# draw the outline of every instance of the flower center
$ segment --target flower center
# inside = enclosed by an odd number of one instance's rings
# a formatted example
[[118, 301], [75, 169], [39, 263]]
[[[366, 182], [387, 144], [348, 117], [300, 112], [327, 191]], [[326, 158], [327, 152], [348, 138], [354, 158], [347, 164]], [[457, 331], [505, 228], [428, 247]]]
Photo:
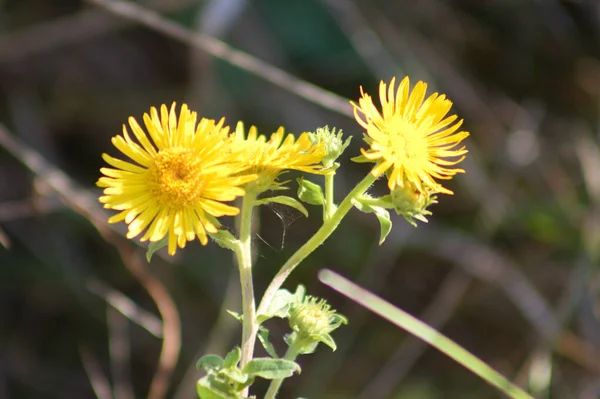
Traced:
[[426, 136], [420, 131], [416, 125], [405, 120], [400, 116], [395, 116], [392, 120], [390, 125], [389, 144], [389, 148], [391, 148], [395, 158], [402, 160], [406, 159], [415, 161], [422, 160], [426, 160], [428, 156], [428, 144]]
[[150, 170], [154, 186], [153, 191], [161, 205], [179, 208], [185, 207], [200, 197], [203, 191], [204, 183], [204, 177], [201, 170], [201, 163], [191, 150], [182, 148], [168, 148], [158, 153], [154, 160], [154, 165]]

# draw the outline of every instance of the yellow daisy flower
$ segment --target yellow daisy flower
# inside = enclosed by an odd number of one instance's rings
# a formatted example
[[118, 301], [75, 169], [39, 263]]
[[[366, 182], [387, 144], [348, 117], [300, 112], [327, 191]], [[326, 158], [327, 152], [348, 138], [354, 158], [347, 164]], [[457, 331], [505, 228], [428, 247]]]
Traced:
[[395, 91], [395, 77], [391, 81], [389, 87], [382, 80], [379, 90], [382, 113], [378, 111], [369, 95], [364, 93], [361, 86], [361, 97], [358, 105], [352, 102], [356, 121], [366, 130], [367, 135], [365, 139], [370, 146], [368, 150], [361, 149], [361, 160], [379, 162], [371, 173], [376, 177], [388, 170], [388, 186], [392, 191], [396, 186], [403, 187], [409, 183], [422, 193], [428, 189], [441, 193], [454, 194], [433, 179], [451, 179], [456, 173], [464, 173], [464, 169], [448, 168], [462, 162], [467, 152], [464, 146], [456, 148], [460, 142], [470, 135], [465, 131], [456, 132], [462, 124], [463, 120], [457, 121], [457, 115], [446, 117], [453, 103], [444, 96], [435, 93], [425, 99], [427, 84], [419, 80], [411, 93], [409, 89], [409, 78], [405, 77]]
[[156, 242], [168, 235], [168, 252], [173, 256], [177, 246], [183, 248], [187, 242], [198, 238], [203, 245], [207, 244], [207, 233], [217, 233], [216, 217], [238, 214], [239, 209], [223, 203], [245, 194], [241, 185], [257, 177], [249, 174], [233, 176], [240, 168], [230, 147], [229, 128], [223, 126], [224, 120], [217, 122], [203, 118], [196, 125], [197, 113], [189, 111], [187, 105], [182, 105], [178, 119], [174, 103], [169, 110], [162, 104], [160, 115], [154, 106], [143, 118], [148, 135], [133, 117], [129, 117], [129, 125], [137, 141], [132, 140], [123, 124], [123, 134], [112, 138], [112, 144], [133, 162], [125, 161], [103, 154], [103, 159], [114, 168], [101, 168], [102, 176], [96, 184], [104, 189], [104, 195], [99, 198], [106, 208], [122, 211], [108, 219], [110, 223], [125, 221], [128, 225], [127, 237], [131, 239], [146, 231], [140, 240]]
[[240, 161], [244, 166], [246, 173], [258, 174], [258, 179], [250, 184], [258, 191], [265, 191], [272, 187], [278, 175], [285, 170], [295, 170], [317, 174], [323, 174], [327, 173], [320, 162], [326, 153], [323, 143], [313, 143], [310, 139], [309, 133], [302, 133], [296, 141], [293, 134], [285, 135], [283, 126], [272, 134], [269, 140], [263, 135], [259, 135], [255, 126], [251, 126], [246, 137], [244, 130], [244, 125], [239, 121], [234, 134], [236, 147], [244, 153]]

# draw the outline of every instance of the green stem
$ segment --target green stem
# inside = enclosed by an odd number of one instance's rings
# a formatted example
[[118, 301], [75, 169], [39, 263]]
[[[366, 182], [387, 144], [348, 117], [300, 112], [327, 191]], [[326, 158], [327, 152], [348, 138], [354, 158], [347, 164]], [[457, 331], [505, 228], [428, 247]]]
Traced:
[[264, 313], [268, 307], [275, 294], [279, 289], [296, 266], [309, 255], [325, 241], [337, 227], [343, 218], [350, 210], [353, 207], [352, 200], [362, 195], [373, 183], [378, 178], [369, 173], [345, 198], [329, 219], [325, 220], [320, 229], [301, 247], [294, 253], [282, 267], [270, 283], [265, 292], [258, 308], [258, 314]]
[[331, 174], [329, 175], [325, 175], [325, 200], [323, 220], [325, 221], [329, 219], [332, 215], [335, 210], [334, 199], [334, 180], [335, 174]]
[[[271, 382], [267, 392], [264, 399], [274, 399], [276, 396], [282, 384], [283, 379], [275, 379], [271, 381]], [[289, 347], [283, 359], [294, 361], [298, 355], [298, 348], [296, 344], [292, 343]]]
[[243, 324], [241, 347], [242, 354], [240, 368], [242, 368], [252, 359], [253, 355], [258, 327], [256, 320], [256, 311], [252, 275], [251, 230], [252, 216], [256, 195], [251, 192], [247, 192], [243, 199], [242, 208], [239, 219], [240, 223], [239, 230], [239, 245], [235, 251], [239, 267], [242, 298]]

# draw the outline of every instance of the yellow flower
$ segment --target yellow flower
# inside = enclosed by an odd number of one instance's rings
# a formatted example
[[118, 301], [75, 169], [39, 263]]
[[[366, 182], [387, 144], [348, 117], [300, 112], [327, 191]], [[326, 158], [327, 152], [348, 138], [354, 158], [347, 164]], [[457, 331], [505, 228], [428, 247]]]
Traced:
[[234, 134], [236, 147], [242, 154], [239, 160], [243, 165], [246, 172], [258, 175], [258, 179], [251, 183], [252, 189], [261, 192], [274, 187], [277, 176], [285, 170], [296, 170], [309, 173], [322, 174], [329, 173], [324, 170], [320, 162], [326, 154], [323, 143], [312, 143], [309, 133], [302, 133], [296, 141], [293, 134], [285, 135], [283, 126], [272, 134], [269, 140], [263, 135], [259, 135], [255, 126], [250, 127], [247, 138], [244, 133], [244, 125], [239, 121]]
[[467, 151], [464, 146], [456, 148], [460, 142], [470, 135], [465, 131], [456, 132], [462, 124], [462, 120], [458, 121], [456, 115], [446, 117], [453, 103], [444, 96], [435, 93], [425, 99], [427, 84], [419, 80], [411, 93], [409, 89], [409, 79], [405, 76], [395, 93], [395, 78], [392, 79], [388, 89], [385, 82], [380, 82], [379, 95], [382, 108], [381, 114], [374, 105], [371, 97], [362, 90], [358, 105], [352, 102], [356, 121], [365, 128], [368, 135], [365, 139], [371, 148], [367, 150], [361, 149], [363, 156], [359, 160], [379, 162], [371, 173], [376, 176], [388, 171], [388, 186], [392, 190], [397, 186], [404, 187], [408, 181], [420, 192], [425, 192], [428, 188], [436, 192], [452, 194], [450, 190], [443, 187], [433, 179], [451, 179], [456, 173], [464, 173], [464, 169], [450, 168], [463, 160]]
[[123, 124], [123, 134], [112, 138], [113, 145], [134, 162], [125, 161], [103, 154], [103, 159], [114, 168], [101, 168], [102, 177], [98, 180], [97, 185], [104, 188], [104, 195], [99, 198], [106, 208], [122, 211], [108, 219], [110, 223], [125, 221], [128, 225], [127, 238], [133, 238], [146, 231], [140, 240], [156, 242], [168, 235], [168, 252], [173, 256], [177, 246], [183, 248], [187, 242], [197, 238], [204, 246], [208, 242], [207, 233], [217, 233], [215, 217], [238, 214], [238, 209], [222, 202], [231, 201], [245, 193], [239, 186], [257, 177], [248, 174], [231, 177], [240, 169], [235, 160], [236, 155], [228, 146], [231, 140], [228, 135], [229, 129], [223, 126], [223, 120], [217, 122], [203, 118], [196, 125], [197, 113], [189, 111], [187, 105], [183, 105], [177, 119], [174, 103], [169, 110], [162, 104], [160, 117], [155, 107], [143, 117], [148, 135], [133, 117], [129, 117], [129, 126], [139, 144], [132, 140]]

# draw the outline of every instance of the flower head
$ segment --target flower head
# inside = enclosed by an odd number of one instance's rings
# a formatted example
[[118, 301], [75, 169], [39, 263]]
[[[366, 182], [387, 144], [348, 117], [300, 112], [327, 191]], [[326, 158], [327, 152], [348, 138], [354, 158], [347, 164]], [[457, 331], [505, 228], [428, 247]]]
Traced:
[[464, 173], [464, 169], [450, 168], [463, 160], [467, 151], [464, 146], [457, 148], [460, 142], [470, 135], [465, 131], [457, 132], [463, 122], [455, 115], [446, 117], [453, 103], [444, 96], [434, 93], [425, 99], [427, 84], [419, 80], [411, 93], [409, 89], [409, 78], [405, 77], [396, 91], [394, 77], [387, 88], [385, 81], [380, 83], [379, 94], [382, 110], [378, 111], [369, 95], [364, 93], [361, 87], [361, 97], [358, 104], [352, 103], [356, 120], [367, 131], [365, 140], [371, 147], [367, 150], [361, 149], [362, 156], [357, 161], [378, 163], [371, 173], [376, 176], [388, 171], [388, 186], [392, 191], [397, 186], [403, 187], [410, 182], [419, 192], [432, 191], [450, 194], [453, 192], [445, 188], [434, 179], [448, 180], [458, 173]]
[[168, 252], [173, 256], [177, 246], [183, 248], [187, 242], [197, 237], [204, 246], [208, 242], [207, 233], [217, 233], [216, 217], [238, 214], [239, 209], [223, 203], [245, 194], [240, 185], [257, 178], [250, 174], [232, 176], [240, 169], [235, 160], [236, 154], [229, 147], [228, 128], [223, 127], [223, 120], [217, 122], [203, 118], [197, 125], [197, 113], [189, 111], [187, 105], [183, 105], [177, 118], [174, 103], [169, 110], [162, 104], [160, 116], [156, 108], [152, 107], [149, 114], [143, 114], [147, 134], [133, 117], [129, 117], [129, 125], [137, 142], [130, 137], [124, 124], [123, 134], [112, 138], [113, 145], [132, 161], [126, 161], [103, 154], [103, 159], [114, 168], [101, 168], [102, 176], [96, 184], [104, 189], [104, 195], [99, 198], [106, 208], [121, 211], [109, 219], [110, 224], [125, 220], [128, 226], [127, 238], [133, 238], [146, 231], [140, 240], [156, 242], [168, 235]]
[[255, 126], [251, 126], [246, 137], [243, 124], [239, 121], [234, 134], [235, 140], [235, 147], [239, 150], [241, 155], [240, 160], [246, 173], [256, 174], [258, 177], [256, 181], [251, 183], [254, 189], [260, 192], [265, 191], [278, 185], [275, 178], [286, 170], [296, 170], [311, 173], [322, 174], [326, 173], [320, 163], [325, 154], [323, 143], [312, 143], [308, 133], [302, 133], [296, 141], [293, 134], [285, 135], [283, 126], [274, 132], [268, 141], [265, 135], [259, 135]]
[[347, 319], [343, 316], [337, 313], [324, 299], [320, 299], [309, 295], [304, 296], [302, 291], [297, 299], [297, 303], [291, 305], [289, 313], [289, 324], [293, 331], [292, 335], [288, 337], [288, 343], [292, 343], [296, 346], [299, 353], [311, 353], [316, 347], [319, 342], [321, 342], [336, 350], [336, 345], [330, 334], [342, 324], [347, 324]]

